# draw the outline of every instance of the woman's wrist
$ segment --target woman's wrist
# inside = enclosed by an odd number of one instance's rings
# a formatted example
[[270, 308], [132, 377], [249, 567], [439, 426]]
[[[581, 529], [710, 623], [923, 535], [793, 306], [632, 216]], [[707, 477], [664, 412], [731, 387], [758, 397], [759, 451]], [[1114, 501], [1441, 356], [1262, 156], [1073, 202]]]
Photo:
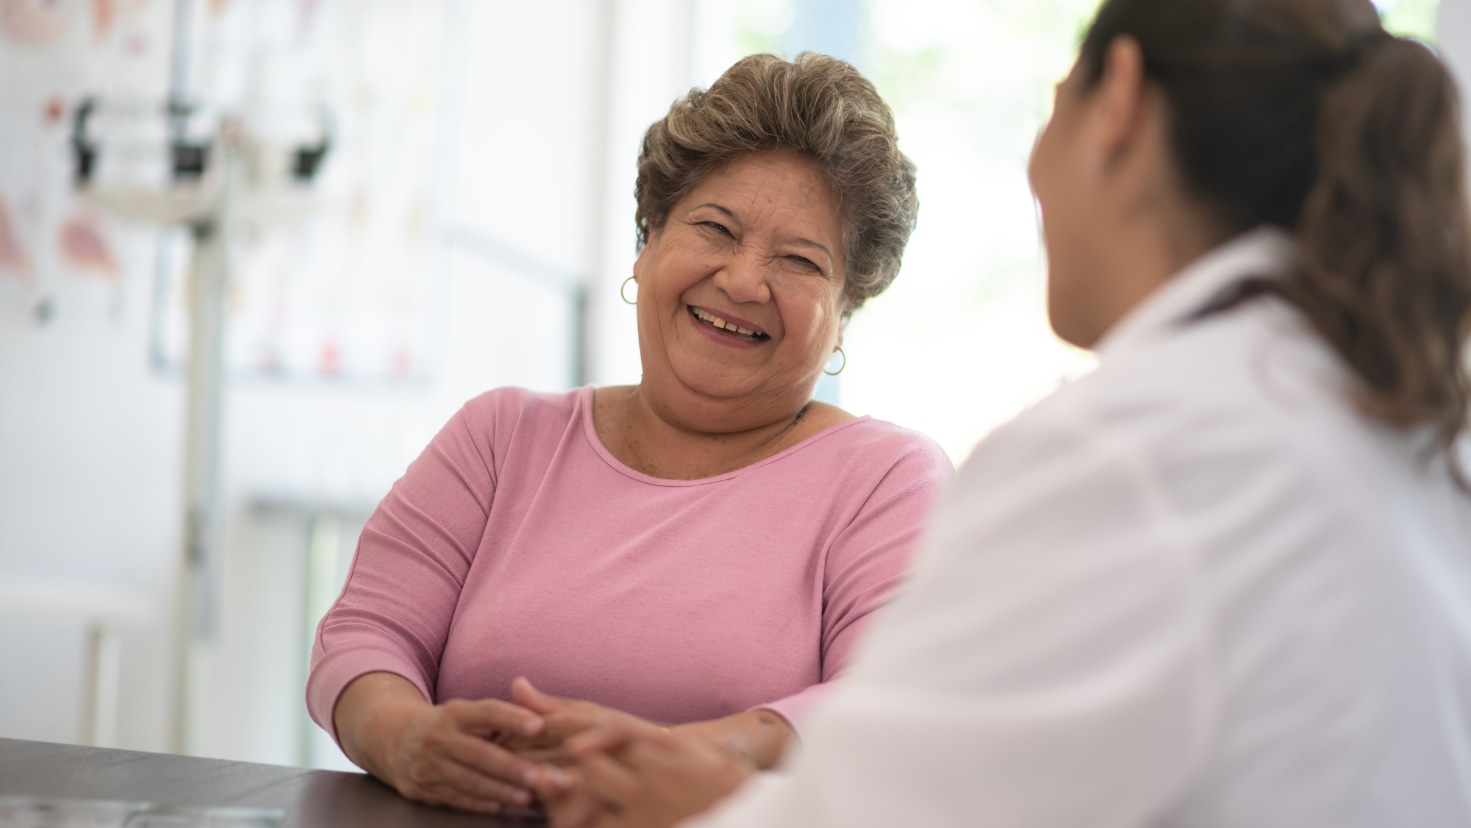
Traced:
[[766, 709], [757, 709], [714, 720], [692, 723], [675, 727], [674, 732], [689, 734], [705, 740], [735, 758], [757, 770], [769, 770], [778, 764], [795, 735], [789, 723], [776, 712]]
[[345, 689], [334, 712], [334, 720], [340, 744], [348, 758], [371, 775], [391, 785], [396, 785], [393, 757], [398, 737], [411, 727], [413, 719], [432, 707], [413, 684], [396, 674], [374, 673], [357, 678]]

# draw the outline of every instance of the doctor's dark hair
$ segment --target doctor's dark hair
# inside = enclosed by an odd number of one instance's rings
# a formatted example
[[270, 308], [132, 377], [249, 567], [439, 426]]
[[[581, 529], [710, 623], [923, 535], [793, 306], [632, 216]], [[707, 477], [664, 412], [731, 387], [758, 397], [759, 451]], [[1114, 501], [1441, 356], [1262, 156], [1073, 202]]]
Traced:
[[651, 233], [662, 226], [676, 203], [712, 172], [749, 153], [790, 150], [814, 160], [826, 174], [844, 220], [844, 313], [849, 313], [886, 289], [897, 275], [905, 247], [915, 225], [918, 207], [915, 166], [899, 149], [893, 114], [869, 81], [847, 62], [820, 54], [802, 53], [790, 62], [769, 54], [747, 56], [730, 67], [708, 90], [694, 89], [674, 103], [665, 117], [647, 129], [639, 156], [635, 189], [638, 248], [647, 244]]
[[1357, 402], [1372, 417], [1398, 429], [1428, 427], [1435, 437], [1432, 454], [1444, 453], [1452, 475], [1470, 493], [1471, 483], [1453, 455], [1466, 432], [1471, 394], [1466, 348], [1471, 335], [1471, 212], [1468, 207], [1457, 87], [1443, 65], [1425, 45], [1386, 33], [1370, 0], [1104, 0], [1081, 46], [1080, 67], [1091, 84], [1102, 78], [1107, 47], [1118, 37], [1131, 37], [1141, 46], [1146, 76], [1163, 92], [1174, 158], [1190, 195], [1234, 232], [1269, 223], [1294, 233], [1302, 257], [1298, 271], [1291, 279], [1252, 279], [1231, 299], [1212, 308], [1220, 311], [1254, 296], [1275, 295], [1295, 305], [1361, 380]]

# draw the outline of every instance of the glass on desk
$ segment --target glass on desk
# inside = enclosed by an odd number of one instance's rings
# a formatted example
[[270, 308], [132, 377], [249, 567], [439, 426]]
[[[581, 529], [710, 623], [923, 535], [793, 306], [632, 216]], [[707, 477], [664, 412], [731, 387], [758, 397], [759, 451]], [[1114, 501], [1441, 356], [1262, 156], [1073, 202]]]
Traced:
[[130, 816], [147, 805], [140, 803], [113, 801], [0, 796], [0, 828], [124, 828]]
[[131, 814], [122, 828], [279, 828], [284, 812], [277, 810], [218, 808], [153, 808]]
[[279, 828], [284, 816], [281, 810], [229, 808], [193, 808], [158, 806], [149, 803], [95, 800], [0, 796], [0, 828]]

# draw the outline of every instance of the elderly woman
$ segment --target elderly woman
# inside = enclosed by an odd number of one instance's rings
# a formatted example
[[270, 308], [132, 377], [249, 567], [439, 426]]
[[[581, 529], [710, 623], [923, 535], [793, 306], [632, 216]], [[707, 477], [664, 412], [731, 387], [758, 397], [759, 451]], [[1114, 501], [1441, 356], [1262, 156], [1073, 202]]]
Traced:
[[[894, 279], [917, 211], [913, 165], [898, 149], [891, 112], [866, 80], [841, 60], [806, 54], [791, 63], [767, 55], [743, 59], [706, 91], [692, 91], [647, 131], [639, 161], [636, 220], [641, 251], [633, 269], [643, 376], [638, 385], [548, 394], [501, 388], [470, 401], [443, 429], [367, 521], [345, 590], [318, 628], [307, 692], [309, 710], [355, 762], [411, 798], [487, 813], [530, 802], [527, 777], [535, 761], [556, 760], [564, 739], [609, 716], [640, 717], [766, 768], [776, 762], [806, 707], [845, 666], [868, 616], [888, 599], [904, 571], [937, 489], [952, 471], [934, 443], [915, 433], [813, 400], [814, 384], [839, 347], [845, 318]], [[543, 717], [537, 693], [519, 675], [580, 704]]]

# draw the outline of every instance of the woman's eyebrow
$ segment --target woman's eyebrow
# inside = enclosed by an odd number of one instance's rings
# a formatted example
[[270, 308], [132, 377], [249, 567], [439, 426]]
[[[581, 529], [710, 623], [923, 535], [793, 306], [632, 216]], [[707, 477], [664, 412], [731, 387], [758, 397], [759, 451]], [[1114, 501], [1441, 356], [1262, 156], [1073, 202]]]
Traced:
[[733, 219], [738, 219], [738, 216], [730, 209], [722, 205], [714, 203], [704, 203], [692, 208], [692, 211], [708, 207], [716, 210]]
[[811, 247], [822, 251], [831, 261], [833, 257], [831, 252], [827, 246], [812, 240], [802, 237], [798, 237], [791, 240], [792, 244]]

